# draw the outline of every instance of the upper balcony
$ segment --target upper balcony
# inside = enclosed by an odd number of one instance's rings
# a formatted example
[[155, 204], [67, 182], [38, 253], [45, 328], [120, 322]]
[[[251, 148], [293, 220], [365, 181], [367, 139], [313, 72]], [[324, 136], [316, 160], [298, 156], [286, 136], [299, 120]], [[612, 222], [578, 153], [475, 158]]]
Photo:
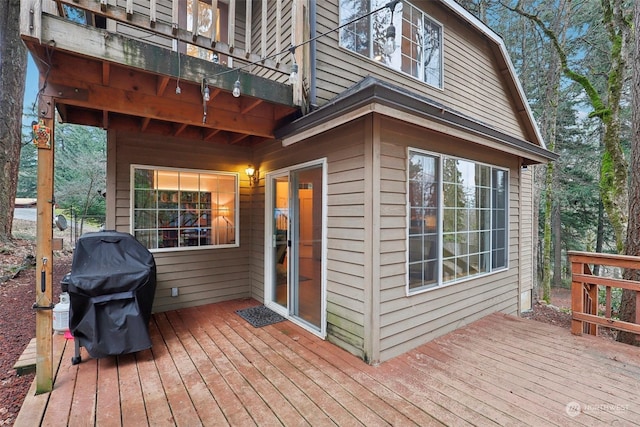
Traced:
[[[273, 137], [274, 130], [287, 118], [296, 114], [304, 104], [304, 47], [290, 49], [302, 42], [302, 30], [307, 20], [302, 0], [247, 1], [225, 0], [22, 0], [21, 5], [21, 34], [39, 69], [41, 94], [54, 98], [60, 117], [65, 122], [178, 136], [232, 144], [250, 145]], [[289, 81], [294, 64], [300, 64], [298, 81]]]

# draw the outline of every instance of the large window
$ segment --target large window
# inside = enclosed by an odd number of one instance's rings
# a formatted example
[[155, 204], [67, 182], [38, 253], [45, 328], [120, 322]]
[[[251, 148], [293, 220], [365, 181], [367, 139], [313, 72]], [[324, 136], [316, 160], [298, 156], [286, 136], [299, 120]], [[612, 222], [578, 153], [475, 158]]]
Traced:
[[507, 217], [508, 171], [503, 169], [462, 159], [430, 154], [415, 150], [409, 150], [409, 175], [408, 198], [410, 220], [409, 241], [409, 263], [408, 270], [410, 291], [423, 290], [501, 269], [507, 267]]
[[132, 215], [131, 222], [132, 234], [149, 249], [155, 249], [208, 248], [222, 246], [237, 245], [237, 208], [238, 174], [177, 169], [164, 169], [135, 165], [132, 169]]
[[385, 42], [386, 30], [391, 22], [391, 14], [388, 8], [384, 8], [379, 12], [369, 15], [369, 13], [384, 6], [389, 0], [340, 0], [340, 25], [345, 24], [359, 17], [364, 17], [342, 28], [340, 32], [340, 46], [375, 60], [389, 67], [403, 72], [440, 89], [443, 85], [442, 58], [442, 26], [407, 1], [398, 2], [393, 16], [393, 24], [396, 30], [396, 50], [391, 54], [386, 54], [383, 48]]

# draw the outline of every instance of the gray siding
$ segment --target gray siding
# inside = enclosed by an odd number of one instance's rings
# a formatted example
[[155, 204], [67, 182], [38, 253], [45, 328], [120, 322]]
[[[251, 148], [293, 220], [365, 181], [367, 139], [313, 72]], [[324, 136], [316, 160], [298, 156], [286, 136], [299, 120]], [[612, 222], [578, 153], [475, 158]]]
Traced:
[[[376, 62], [339, 47], [338, 31], [318, 39], [317, 70], [318, 104], [323, 105], [346, 89], [368, 75], [382, 79], [416, 92], [516, 137], [528, 139], [523, 133], [522, 124], [515, 109], [496, 58], [487, 41], [467, 24], [459, 20], [436, 2], [415, 0], [414, 6], [422, 8], [427, 14], [442, 24], [444, 28], [444, 90], [433, 88], [405, 74], [381, 66]], [[318, 1], [318, 34], [334, 29], [339, 25], [338, 8], [339, 0]]]
[[[248, 155], [244, 149], [196, 141], [187, 141], [174, 138], [110, 131], [109, 144], [115, 142], [115, 149], [110, 146], [109, 155], [115, 154], [117, 163], [115, 174], [115, 228], [120, 231], [130, 232], [130, 165], [134, 164], [233, 172], [240, 172], [240, 248], [192, 250], [154, 253], [157, 266], [157, 277], [158, 283], [153, 311], [163, 311], [250, 296], [249, 259], [247, 252], [251, 246], [250, 209], [251, 204], [245, 175], [237, 166], [249, 164]], [[179, 287], [179, 297], [170, 297], [170, 287]]]

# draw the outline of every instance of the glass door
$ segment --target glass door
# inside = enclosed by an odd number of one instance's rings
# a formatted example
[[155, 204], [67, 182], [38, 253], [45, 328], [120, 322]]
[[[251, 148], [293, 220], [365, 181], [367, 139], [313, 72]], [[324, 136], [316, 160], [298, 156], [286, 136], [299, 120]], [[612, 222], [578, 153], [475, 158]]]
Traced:
[[316, 331], [322, 331], [322, 312], [324, 305], [324, 297], [322, 276], [323, 240], [323, 165], [315, 165], [292, 170], [285, 173], [271, 176], [270, 180], [271, 196], [270, 204], [271, 210], [269, 221], [271, 226], [270, 271], [271, 286], [267, 285], [268, 299], [274, 309], [294, 319]]
[[272, 225], [273, 234], [272, 239], [272, 280], [271, 301], [288, 310], [289, 290], [288, 284], [289, 270], [289, 223], [290, 219], [289, 204], [289, 179], [288, 175], [272, 177], [273, 200]]
[[291, 299], [290, 314], [320, 329], [321, 315], [322, 287], [321, 275], [322, 257], [322, 166], [313, 166], [307, 168], [291, 172], [292, 204], [294, 214], [290, 233], [292, 237], [291, 277], [290, 283]]

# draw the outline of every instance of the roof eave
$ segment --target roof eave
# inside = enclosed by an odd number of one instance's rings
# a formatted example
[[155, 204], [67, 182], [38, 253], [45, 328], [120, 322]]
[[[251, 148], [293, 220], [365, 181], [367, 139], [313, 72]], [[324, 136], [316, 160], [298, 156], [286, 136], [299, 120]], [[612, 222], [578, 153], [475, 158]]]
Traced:
[[281, 139], [284, 146], [290, 145], [333, 128], [364, 115], [381, 111], [374, 106], [385, 106], [402, 113], [436, 122], [451, 128], [497, 142], [506, 148], [516, 151], [528, 159], [526, 163], [539, 163], [556, 160], [558, 155], [534, 143], [516, 138], [446, 107], [436, 102], [368, 76], [359, 83], [319, 109], [276, 130], [275, 135], [277, 139]]

